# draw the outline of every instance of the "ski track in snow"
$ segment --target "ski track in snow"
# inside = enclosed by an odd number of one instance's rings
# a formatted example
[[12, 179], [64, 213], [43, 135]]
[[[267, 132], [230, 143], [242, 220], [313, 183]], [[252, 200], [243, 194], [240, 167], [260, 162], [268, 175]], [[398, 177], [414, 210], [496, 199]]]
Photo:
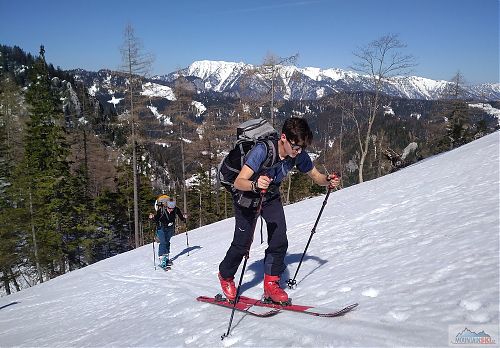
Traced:
[[[453, 324], [498, 325], [499, 293], [499, 161], [497, 132], [453, 151], [424, 161], [382, 178], [332, 193], [297, 277], [298, 288], [287, 291], [295, 303], [335, 308], [358, 301], [360, 307], [340, 318], [318, 318], [296, 313], [282, 312], [272, 318], [258, 318], [236, 312], [230, 336], [221, 341], [220, 337], [227, 329], [230, 310], [195, 301], [198, 295], [214, 295], [220, 291], [217, 276], [218, 264], [225, 254], [232, 235], [233, 218], [189, 231], [190, 255], [187, 255], [185, 235], [176, 236], [171, 240], [175, 263], [171, 271], [154, 270], [151, 244], [97, 263], [12, 295], [0, 298], [0, 346], [39, 347], [194, 347], [329, 346], [448, 346], [448, 327]], [[323, 195], [286, 207], [289, 245], [283, 282], [293, 277], [323, 201]], [[267, 245], [260, 243], [259, 223], [243, 280], [243, 295], [260, 298], [262, 291], [262, 259]]]

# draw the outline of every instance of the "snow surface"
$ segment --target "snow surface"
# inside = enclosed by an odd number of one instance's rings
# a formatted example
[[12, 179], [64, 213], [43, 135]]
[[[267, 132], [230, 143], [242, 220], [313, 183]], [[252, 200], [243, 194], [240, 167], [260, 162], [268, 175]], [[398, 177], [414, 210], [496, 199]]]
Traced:
[[160, 122], [161, 123], [166, 126], [172, 126], [173, 124], [170, 117], [164, 115], [159, 112], [157, 107], [150, 105], [148, 107], [153, 114]]
[[96, 83], [95, 83], [88, 89], [88, 93], [92, 96], [96, 96], [95, 95], [98, 90], [98, 87]]
[[196, 111], [196, 117], [200, 117], [207, 109], [203, 103], [196, 101], [192, 101], [191, 105], [195, 107]]
[[124, 99], [125, 98], [117, 98], [113, 95], [111, 100], [110, 100], [106, 102], [113, 104], [115, 108], [116, 106], [116, 105], [120, 103], [120, 101]]
[[343, 79], [359, 76], [357, 73], [350, 71], [334, 68], [323, 69], [312, 67], [307, 67], [303, 68], [298, 68], [297, 70], [307, 76], [313, 80], [317, 81], [321, 81], [327, 78], [332, 79], [330, 80], [337, 81]]
[[148, 82], [144, 84], [143, 83], [142, 89], [143, 88], [141, 95], [147, 96], [150, 97], [159, 97], [164, 98], [168, 100], [175, 101], [173, 100], [177, 100], [173, 91], [170, 87], [154, 83]]
[[[230, 311], [224, 308], [195, 301], [198, 295], [215, 295], [218, 291], [217, 268], [232, 238], [233, 218], [190, 231], [188, 249], [185, 234], [172, 238], [173, 269], [167, 273], [153, 268], [153, 248], [151, 244], [92, 265], [0, 299], [0, 346], [39, 347], [237, 347], [412, 346], [448, 346], [450, 326], [460, 324], [463, 330], [469, 325], [486, 326], [499, 324], [499, 135], [498, 131], [453, 151], [440, 155], [381, 178], [332, 193], [297, 278], [298, 288], [288, 291], [295, 303], [335, 307], [359, 301], [357, 309], [340, 318], [319, 318], [285, 311], [271, 318], [258, 318], [236, 312], [231, 335], [223, 341], [219, 338], [227, 329]], [[320, 196], [286, 207], [289, 244], [284, 280], [293, 276], [324, 198]], [[262, 292], [262, 259], [266, 245], [261, 243], [257, 232], [251, 251], [242, 289], [245, 296], [258, 297]], [[498, 342], [498, 332], [487, 331]]]
[[206, 81], [205, 86], [207, 88], [216, 91], [222, 91], [226, 86], [231, 85], [231, 81], [242, 71], [245, 71], [253, 68], [252, 65], [241, 62], [237, 63], [232, 62], [203, 60], [194, 62], [187, 68], [187, 75], [192, 76], [196, 76], [203, 80], [208, 78], [212, 75], [217, 76], [217, 81], [214, 86], [210, 81]]
[[478, 103], [474, 104], [470, 103], [469, 106], [471, 108], [478, 108], [491, 115], [498, 118], [500, 124], [500, 109], [497, 109], [487, 103]]

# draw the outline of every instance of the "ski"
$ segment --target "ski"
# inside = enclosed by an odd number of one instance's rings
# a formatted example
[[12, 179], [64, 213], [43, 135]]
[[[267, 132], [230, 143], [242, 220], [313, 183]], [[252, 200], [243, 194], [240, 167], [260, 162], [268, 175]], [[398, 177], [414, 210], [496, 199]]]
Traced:
[[255, 306], [251, 303], [244, 302], [240, 301], [241, 302], [236, 303], [236, 306], [220, 295], [214, 297], [200, 296], [197, 299], [198, 301], [213, 304], [231, 309], [235, 306], [235, 309], [241, 312], [247, 313], [259, 317], [269, 317], [274, 315], [280, 312], [280, 309], [274, 308], [269, 309], [261, 306]]
[[341, 316], [349, 312], [358, 306], [358, 303], [354, 303], [343, 307], [338, 309], [325, 308], [312, 306], [298, 305], [293, 304], [285, 305], [269, 302], [264, 302], [261, 300], [251, 298], [243, 296], [240, 296], [239, 303], [243, 303], [257, 307], [263, 307], [296, 312], [322, 317], [336, 317]]

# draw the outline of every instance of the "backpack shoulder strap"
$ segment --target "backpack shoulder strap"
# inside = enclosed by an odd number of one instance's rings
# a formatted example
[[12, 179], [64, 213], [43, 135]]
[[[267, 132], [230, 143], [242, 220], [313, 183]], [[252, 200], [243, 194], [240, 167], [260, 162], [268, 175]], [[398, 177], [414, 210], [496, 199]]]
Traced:
[[278, 156], [278, 139], [274, 138], [269, 138], [267, 139], [263, 139], [262, 141], [266, 146], [267, 150], [267, 154], [266, 159], [263, 163], [261, 167], [262, 168], [269, 168], [277, 162]]

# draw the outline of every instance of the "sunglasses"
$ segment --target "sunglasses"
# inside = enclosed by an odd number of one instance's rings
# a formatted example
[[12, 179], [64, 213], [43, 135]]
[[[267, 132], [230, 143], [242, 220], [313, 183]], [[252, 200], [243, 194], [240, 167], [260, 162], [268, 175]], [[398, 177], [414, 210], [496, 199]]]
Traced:
[[305, 145], [300, 145], [292, 143], [288, 138], [287, 136], [287, 140], [290, 145], [292, 149], [293, 150], [298, 152], [303, 150], [308, 146], [304, 144]]

